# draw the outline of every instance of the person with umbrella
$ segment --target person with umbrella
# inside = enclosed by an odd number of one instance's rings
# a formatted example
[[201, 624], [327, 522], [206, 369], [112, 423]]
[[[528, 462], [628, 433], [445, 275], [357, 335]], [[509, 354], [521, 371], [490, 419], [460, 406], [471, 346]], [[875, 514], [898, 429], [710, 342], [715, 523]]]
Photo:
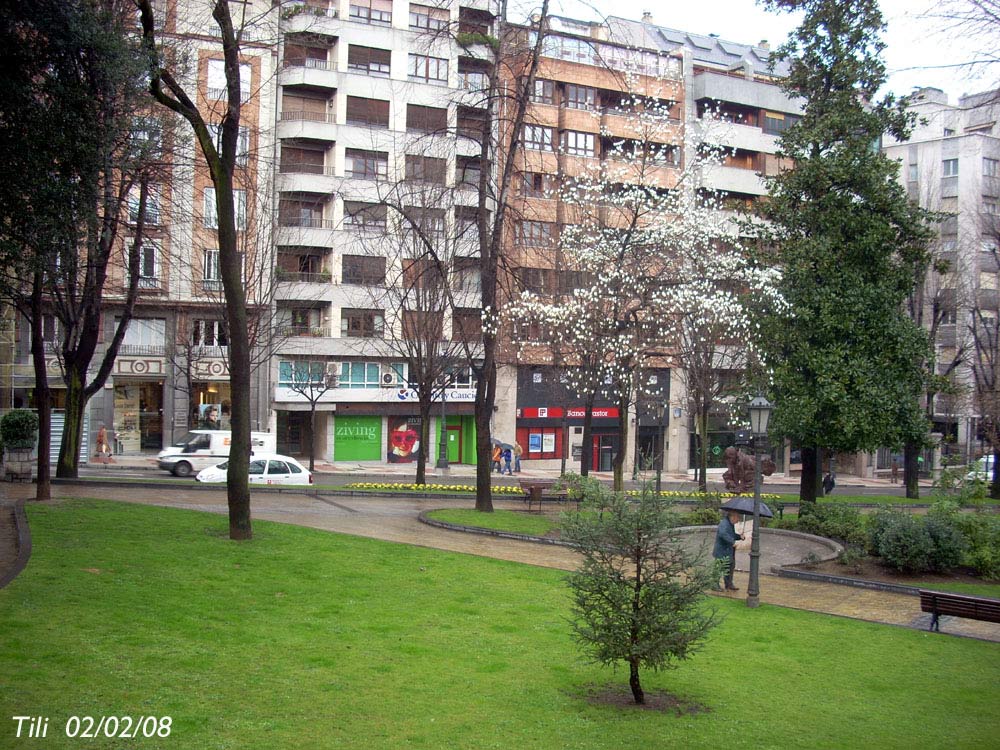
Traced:
[[[723, 516], [718, 527], [713, 552], [713, 557], [718, 560], [728, 560], [724, 576], [725, 590], [736, 591], [739, 589], [733, 584], [733, 577], [735, 569], [735, 542], [743, 539], [742, 535], [736, 534], [735, 523], [740, 520], [740, 514], [737, 510], [729, 509]], [[717, 581], [712, 590], [722, 590]]]

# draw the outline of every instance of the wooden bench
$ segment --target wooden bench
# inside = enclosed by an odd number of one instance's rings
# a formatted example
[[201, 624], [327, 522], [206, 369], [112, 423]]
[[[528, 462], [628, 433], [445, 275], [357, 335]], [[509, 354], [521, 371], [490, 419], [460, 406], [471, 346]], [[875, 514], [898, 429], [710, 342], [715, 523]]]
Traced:
[[565, 490], [553, 490], [556, 480], [548, 479], [523, 479], [518, 481], [520, 488], [525, 494], [524, 499], [528, 506], [528, 511], [531, 512], [532, 507], [536, 502], [540, 513], [544, 501], [565, 503], [569, 496]]
[[939, 632], [939, 616], [944, 615], [960, 617], [996, 623], [1000, 623], [1000, 599], [996, 599], [966, 595], [924, 590], [920, 590], [921, 610], [933, 614], [929, 630]]

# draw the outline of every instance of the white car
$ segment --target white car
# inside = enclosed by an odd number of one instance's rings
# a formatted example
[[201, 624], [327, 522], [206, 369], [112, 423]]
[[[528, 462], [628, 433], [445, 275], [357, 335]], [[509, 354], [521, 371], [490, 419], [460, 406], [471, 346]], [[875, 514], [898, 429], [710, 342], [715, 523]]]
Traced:
[[[262, 485], [309, 485], [313, 483], [312, 473], [304, 467], [295, 459], [284, 455], [255, 453], [250, 461], [249, 470], [249, 480], [251, 484]], [[228, 461], [204, 469], [197, 474], [196, 479], [201, 482], [226, 482], [227, 477]]]
[[966, 476], [966, 480], [979, 480], [988, 482], [992, 480], [994, 460], [993, 454], [988, 454], [979, 458], [972, 464], [970, 464], [970, 470]]

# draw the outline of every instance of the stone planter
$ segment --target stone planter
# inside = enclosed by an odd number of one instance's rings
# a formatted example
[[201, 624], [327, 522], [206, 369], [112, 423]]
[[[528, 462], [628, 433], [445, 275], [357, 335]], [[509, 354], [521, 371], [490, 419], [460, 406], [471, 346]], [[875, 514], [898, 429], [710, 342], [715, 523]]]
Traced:
[[4, 454], [4, 460], [3, 464], [5, 481], [31, 482], [35, 463], [32, 457], [33, 448], [14, 448], [6, 447]]

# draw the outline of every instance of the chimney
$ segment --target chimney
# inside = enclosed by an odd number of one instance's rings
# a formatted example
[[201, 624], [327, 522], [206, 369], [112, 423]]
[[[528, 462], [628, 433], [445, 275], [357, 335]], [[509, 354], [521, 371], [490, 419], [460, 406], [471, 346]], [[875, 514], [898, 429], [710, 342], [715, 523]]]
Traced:
[[653, 24], [653, 14], [649, 11], [643, 11], [642, 16], [642, 23], [649, 24]]
[[761, 39], [757, 46], [762, 49], [766, 50], [770, 50], [769, 40], [765, 39]]

